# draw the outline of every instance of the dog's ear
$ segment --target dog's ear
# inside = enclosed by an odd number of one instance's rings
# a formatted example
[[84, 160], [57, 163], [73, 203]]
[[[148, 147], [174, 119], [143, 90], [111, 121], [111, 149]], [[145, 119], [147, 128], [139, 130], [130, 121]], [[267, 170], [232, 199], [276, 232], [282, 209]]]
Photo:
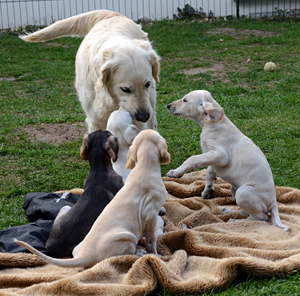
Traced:
[[127, 158], [127, 162], [125, 168], [128, 169], [133, 169], [135, 166], [135, 164], [137, 160], [137, 154], [136, 147], [133, 145], [132, 145], [129, 150], [128, 156]]
[[87, 134], [84, 137], [84, 139], [80, 149], [80, 157], [84, 160], [88, 160], [89, 158], [89, 151], [88, 147], [89, 137]]
[[105, 63], [100, 70], [100, 74], [97, 79], [95, 86], [95, 91], [98, 91], [105, 86], [106, 86], [108, 81], [109, 81], [110, 75], [112, 70], [111, 65], [110, 63]]
[[206, 122], [211, 123], [216, 123], [221, 122], [224, 116], [224, 112], [223, 108], [219, 107], [212, 107], [212, 104], [208, 103], [204, 103], [206, 104], [203, 104], [204, 112], [202, 115], [202, 119]]
[[95, 57], [94, 62], [94, 67], [96, 74], [98, 77], [95, 86], [95, 90], [98, 91], [107, 84], [109, 78], [112, 70], [112, 66], [111, 61], [114, 55], [112, 51], [108, 50], [105, 50], [101, 53], [100, 53]]
[[158, 82], [159, 82], [159, 74], [160, 70], [159, 57], [154, 50], [151, 50], [150, 53], [150, 61], [152, 68], [152, 75], [154, 79]]
[[126, 128], [123, 134], [124, 138], [128, 145], [131, 145], [133, 141], [140, 131], [135, 125], [130, 125], [130, 126]]
[[105, 144], [105, 148], [107, 152], [114, 162], [116, 161], [118, 157], [118, 153], [119, 149], [118, 141], [117, 137], [113, 136], [110, 136], [107, 140]]
[[170, 161], [171, 160], [170, 155], [167, 150], [167, 146], [164, 140], [160, 141], [158, 146], [160, 159], [159, 158], [160, 164], [168, 164]]

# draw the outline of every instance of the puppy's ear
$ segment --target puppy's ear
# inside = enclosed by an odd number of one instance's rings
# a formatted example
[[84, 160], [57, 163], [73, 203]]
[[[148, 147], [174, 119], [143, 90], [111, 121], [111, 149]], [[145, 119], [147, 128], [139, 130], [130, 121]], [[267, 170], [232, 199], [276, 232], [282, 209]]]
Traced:
[[81, 146], [80, 151], [80, 155], [83, 160], [88, 160], [89, 158], [89, 147], [88, 149], [89, 136], [87, 134], [84, 136], [84, 140]]
[[171, 160], [170, 155], [167, 150], [167, 146], [165, 142], [166, 141], [162, 141], [159, 146], [159, 150], [160, 160], [159, 158], [160, 164], [168, 164]]
[[156, 53], [155, 51], [151, 50], [150, 55], [150, 61], [152, 68], [152, 75], [154, 79], [158, 82], [159, 82], [159, 74], [160, 70], [159, 57]]
[[224, 112], [223, 108], [219, 107], [212, 107], [212, 106], [210, 103], [208, 107], [206, 103], [204, 106], [203, 104], [204, 109], [204, 113], [202, 114], [202, 118], [205, 122], [212, 123], [216, 123], [221, 122], [224, 116]]
[[123, 135], [125, 140], [129, 146], [130, 145], [131, 145], [133, 141], [140, 131], [135, 125], [130, 125], [130, 126], [126, 128]]
[[118, 141], [117, 137], [113, 136], [110, 136], [107, 140], [105, 144], [105, 148], [109, 155], [115, 163], [118, 157], [118, 153], [119, 149]]
[[129, 150], [128, 156], [127, 158], [127, 162], [125, 168], [128, 169], [133, 169], [135, 166], [135, 164], [137, 160], [137, 154], [136, 156], [137, 152], [136, 149], [134, 145], [132, 145]]

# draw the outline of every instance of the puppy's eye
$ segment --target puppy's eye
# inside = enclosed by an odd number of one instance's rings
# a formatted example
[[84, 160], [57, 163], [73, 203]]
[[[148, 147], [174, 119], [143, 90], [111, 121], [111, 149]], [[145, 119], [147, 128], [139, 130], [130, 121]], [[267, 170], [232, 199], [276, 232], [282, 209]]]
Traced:
[[125, 87], [121, 87], [121, 90], [125, 93], [131, 93], [131, 90], [129, 88]]
[[147, 82], [145, 86], [145, 87], [147, 90], [150, 86], [150, 82]]
[[185, 98], [184, 97], [183, 102], [187, 102], [187, 99]]

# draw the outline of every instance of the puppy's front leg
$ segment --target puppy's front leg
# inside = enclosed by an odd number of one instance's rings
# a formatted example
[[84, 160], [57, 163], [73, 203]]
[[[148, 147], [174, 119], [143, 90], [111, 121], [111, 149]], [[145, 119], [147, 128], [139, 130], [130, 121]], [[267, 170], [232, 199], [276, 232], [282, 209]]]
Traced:
[[185, 161], [181, 166], [174, 170], [170, 170], [167, 174], [168, 177], [172, 177], [176, 178], [181, 177], [185, 172], [189, 171], [207, 166], [224, 166], [228, 164], [228, 158], [229, 160], [227, 153], [222, 149], [218, 150], [214, 150], [198, 155], [192, 156]]
[[205, 187], [202, 193], [201, 192], [201, 197], [205, 199], [208, 198], [212, 198], [212, 197], [214, 190], [214, 183], [216, 179], [217, 175], [213, 167], [211, 166], [210, 165], [207, 169], [206, 174], [206, 182]]
[[156, 255], [157, 255], [157, 244], [156, 229], [157, 219], [157, 215], [155, 215], [152, 219], [147, 221], [146, 224], [145, 228], [146, 246], [145, 246], [148, 253], [152, 253]]

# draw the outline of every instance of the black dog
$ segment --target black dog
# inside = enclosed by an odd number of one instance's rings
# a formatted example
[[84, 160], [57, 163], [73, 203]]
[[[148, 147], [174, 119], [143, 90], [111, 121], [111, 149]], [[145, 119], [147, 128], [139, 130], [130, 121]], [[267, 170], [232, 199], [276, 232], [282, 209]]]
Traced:
[[81, 158], [89, 161], [91, 169], [89, 174], [84, 184], [84, 191], [75, 205], [71, 208], [67, 206], [61, 209], [55, 220], [46, 243], [46, 247], [53, 257], [68, 257], [72, 254], [72, 250], [81, 242], [89, 231], [95, 221], [105, 207], [122, 187], [124, 185], [122, 177], [113, 170], [111, 162], [111, 158], [116, 162], [119, 148], [117, 138], [108, 131], [99, 130], [90, 134], [83, 141], [80, 151]]

